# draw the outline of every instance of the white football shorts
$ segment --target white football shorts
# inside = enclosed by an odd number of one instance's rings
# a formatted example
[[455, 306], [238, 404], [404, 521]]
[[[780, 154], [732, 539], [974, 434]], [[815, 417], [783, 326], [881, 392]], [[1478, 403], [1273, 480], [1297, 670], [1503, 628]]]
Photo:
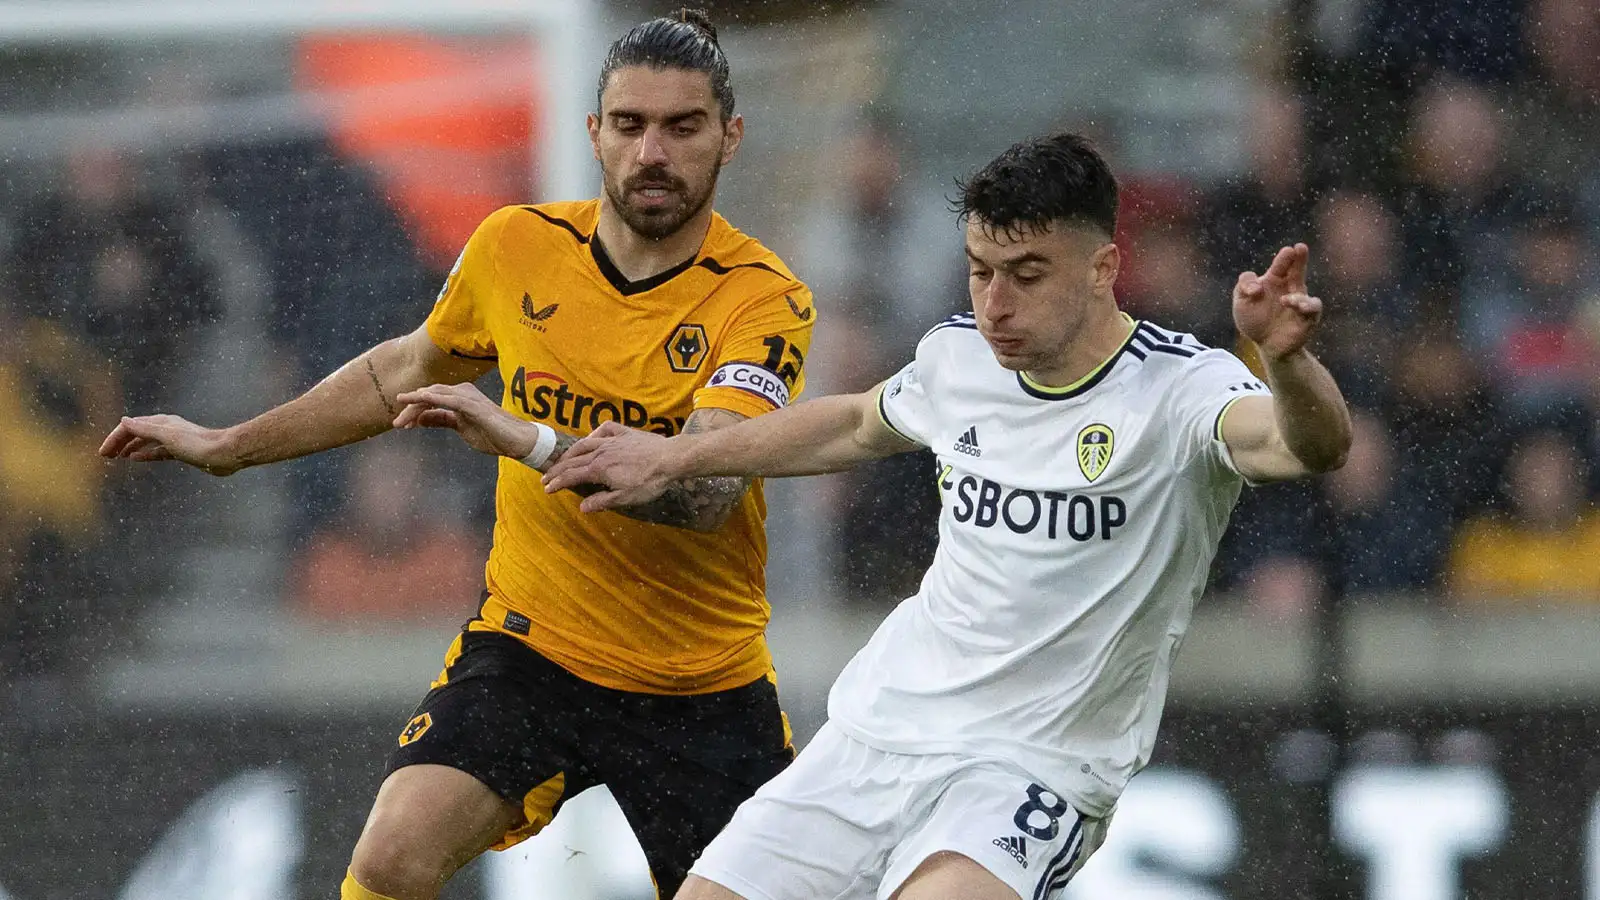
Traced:
[[829, 722], [787, 768], [739, 807], [728, 826], [713, 840], [690, 871], [752, 900], [887, 900], [931, 855], [948, 850], [972, 859], [1014, 889], [1023, 900], [1055, 898], [1104, 839], [1109, 819], [1088, 819], [1019, 768], [1004, 761], [952, 755], [909, 755], [879, 751], [847, 736]]

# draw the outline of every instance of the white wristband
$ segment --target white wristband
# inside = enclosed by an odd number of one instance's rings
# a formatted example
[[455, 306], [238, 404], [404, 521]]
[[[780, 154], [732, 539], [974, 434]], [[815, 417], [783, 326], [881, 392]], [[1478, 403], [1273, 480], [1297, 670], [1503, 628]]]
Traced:
[[555, 450], [557, 441], [557, 434], [552, 428], [542, 423], [533, 423], [537, 429], [538, 435], [534, 448], [528, 455], [520, 459], [520, 463], [536, 470], [540, 470]]

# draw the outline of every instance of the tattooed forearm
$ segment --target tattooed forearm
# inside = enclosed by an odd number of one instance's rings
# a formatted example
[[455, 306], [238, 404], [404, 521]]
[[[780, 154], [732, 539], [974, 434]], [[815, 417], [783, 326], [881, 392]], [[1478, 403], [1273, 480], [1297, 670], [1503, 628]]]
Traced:
[[380, 399], [391, 418], [397, 417], [398, 413], [383, 387], [372, 360], [369, 357], [366, 361], [366, 368], [373, 385]]
[[708, 532], [718, 529], [749, 488], [750, 479], [734, 476], [715, 476], [683, 480], [673, 484], [656, 500], [637, 506], [620, 508], [616, 512], [643, 521]]
[[[750, 487], [751, 479], [735, 476], [713, 476], [687, 479], [673, 483], [659, 498], [644, 504], [616, 509], [618, 513], [642, 521], [706, 532], [714, 531], [722, 525]], [[691, 414], [683, 427], [682, 434], [692, 434], [730, 425], [747, 418], [740, 414], [720, 409], [700, 409]], [[581, 493], [593, 493], [595, 489]]]
[[[712, 476], [682, 480], [674, 483], [656, 500], [638, 506], [619, 509], [620, 513], [639, 520], [705, 532], [714, 531], [722, 525], [750, 486], [751, 479], [735, 476]], [[708, 408], [694, 411], [685, 423], [682, 433], [693, 434], [737, 423], [747, 417], [732, 411]]]
[[[619, 514], [642, 521], [706, 532], [719, 528], [749, 488], [752, 480], [734, 475], [685, 479], [674, 483], [659, 497], [647, 503], [613, 509]], [[685, 434], [708, 430], [742, 420], [744, 416], [726, 410], [699, 410], [690, 416], [683, 429]], [[542, 469], [546, 470], [562, 458], [580, 439], [576, 436], [558, 431], [555, 447]], [[570, 488], [575, 494], [586, 497], [605, 489], [603, 485], [587, 484]]]

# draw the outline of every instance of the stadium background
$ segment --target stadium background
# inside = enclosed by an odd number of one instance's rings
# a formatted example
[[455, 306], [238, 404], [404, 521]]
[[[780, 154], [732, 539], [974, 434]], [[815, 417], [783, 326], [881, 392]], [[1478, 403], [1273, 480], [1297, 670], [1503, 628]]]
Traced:
[[[1582, 898], [1600, 900], [1600, 767], [1593, 750], [1600, 690], [1600, 428], [1600, 7], [1591, 0], [1077, 0], [802, 2], [708, 1], [721, 27], [749, 137], [719, 192], [720, 211], [786, 257], [819, 295], [812, 394], [865, 387], [898, 367], [927, 323], [965, 303], [957, 229], [944, 208], [953, 180], [1019, 137], [1065, 126], [1094, 134], [1125, 180], [1121, 301], [1132, 312], [1228, 346], [1227, 285], [1295, 238], [1313, 245], [1313, 287], [1331, 310], [1319, 347], [1359, 411], [1357, 447], [1343, 472], [1313, 483], [1247, 494], [1177, 670], [1155, 763], [1124, 799], [1110, 841], [1073, 888], [1073, 898]], [[594, 193], [581, 128], [606, 40], [665, 7], [581, 0], [317, 3], [130, 3], [0, 3], [0, 797], [0, 898], [330, 897], [377, 784], [383, 754], [474, 600], [490, 519], [492, 466], [445, 435], [405, 435], [220, 481], [172, 468], [101, 465], [90, 452], [120, 412], [168, 410], [220, 425], [290, 397], [363, 348], [419, 323], [458, 248], [480, 216], [505, 203]], [[770, 584], [782, 695], [802, 741], [820, 724], [828, 681], [926, 562], [935, 500], [927, 458], [903, 457], [848, 476], [774, 485]], [[572, 803], [549, 835], [474, 865], [446, 891], [449, 898], [648, 897], [637, 848], [599, 791]]]

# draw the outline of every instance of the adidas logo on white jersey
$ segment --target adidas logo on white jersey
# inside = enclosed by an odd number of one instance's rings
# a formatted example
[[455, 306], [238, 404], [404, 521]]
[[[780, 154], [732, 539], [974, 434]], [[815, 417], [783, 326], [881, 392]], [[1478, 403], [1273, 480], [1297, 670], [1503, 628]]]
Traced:
[[1027, 868], [1026, 849], [1026, 839], [1019, 836], [1011, 835], [994, 839], [991, 843], [1004, 850], [1020, 863], [1025, 870]]
[[957, 452], [966, 454], [975, 457], [981, 457], [981, 450], [978, 444], [978, 439], [975, 426], [971, 426], [955, 441], [953, 449]]

